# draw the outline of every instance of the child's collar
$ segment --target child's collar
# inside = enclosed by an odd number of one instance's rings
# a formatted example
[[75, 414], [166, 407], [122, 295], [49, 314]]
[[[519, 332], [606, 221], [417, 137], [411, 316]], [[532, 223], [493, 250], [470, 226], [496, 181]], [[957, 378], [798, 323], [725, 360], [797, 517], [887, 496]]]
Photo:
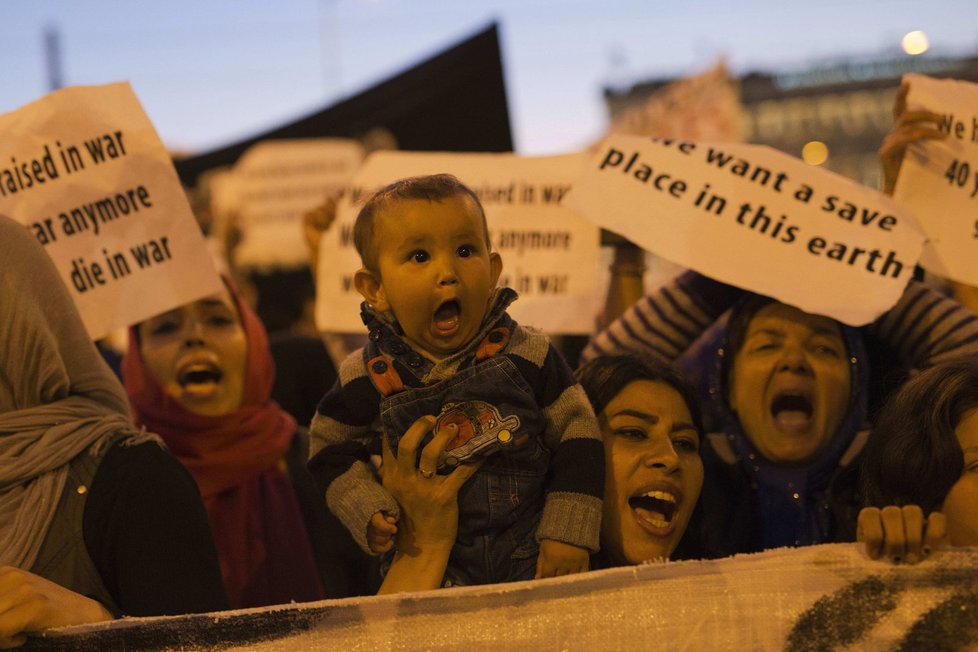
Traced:
[[[461, 355], [467, 355], [470, 349], [478, 345], [504, 314], [508, 308], [518, 297], [516, 291], [506, 287], [497, 287], [490, 298], [488, 309], [479, 330], [474, 337], [457, 351], [448, 356], [446, 360]], [[403, 337], [403, 332], [392, 311], [378, 311], [366, 302], [361, 303], [361, 318], [368, 330], [371, 341], [377, 343], [389, 339], [392, 334], [399, 339]]]

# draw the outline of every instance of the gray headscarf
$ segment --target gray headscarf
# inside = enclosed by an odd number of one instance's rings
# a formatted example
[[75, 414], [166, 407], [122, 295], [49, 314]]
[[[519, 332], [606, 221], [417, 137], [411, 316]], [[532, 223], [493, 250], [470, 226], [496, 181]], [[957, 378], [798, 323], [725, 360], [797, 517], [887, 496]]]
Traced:
[[30, 570], [50, 525], [65, 484], [69, 462], [89, 450], [98, 453], [112, 435], [122, 434], [133, 443], [155, 438], [134, 430], [124, 390], [91, 342], [69, 293], [47, 253], [24, 226], [0, 215], [0, 563]]

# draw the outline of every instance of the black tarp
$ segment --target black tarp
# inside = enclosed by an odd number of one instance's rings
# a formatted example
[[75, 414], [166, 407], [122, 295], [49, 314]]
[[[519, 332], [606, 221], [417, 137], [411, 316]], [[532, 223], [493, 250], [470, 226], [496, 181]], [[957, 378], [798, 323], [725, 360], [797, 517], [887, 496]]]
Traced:
[[488, 28], [435, 56], [350, 98], [290, 123], [219, 149], [174, 162], [183, 185], [194, 187], [199, 175], [210, 169], [233, 165], [250, 146], [262, 140], [331, 137], [360, 138], [376, 127], [384, 128], [394, 135], [399, 149], [421, 151], [468, 151], [499, 152], [512, 151], [512, 140], [497, 29], [492, 23]]

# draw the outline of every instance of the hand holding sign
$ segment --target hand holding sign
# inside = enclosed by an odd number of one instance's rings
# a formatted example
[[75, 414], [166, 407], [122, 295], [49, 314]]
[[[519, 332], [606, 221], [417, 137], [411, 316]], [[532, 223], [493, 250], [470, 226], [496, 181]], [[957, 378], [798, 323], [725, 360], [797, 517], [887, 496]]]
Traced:
[[938, 80], [920, 75], [906, 75], [904, 79], [909, 88], [906, 101], [909, 115], [927, 113], [939, 115], [937, 129], [945, 136], [940, 139], [929, 138], [913, 143], [908, 147], [893, 194], [895, 199], [915, 213], [928, 238], [920, 262], [927, 269], [941, 276], [972, 285], [978, 285], [978, 267], [974, 263], [978, 247], [978, 84], [949, 80]]
[[934, 112], [925, 110], [907, 111], [906, 99], [910, 85], [905, 81], [901, 85], [896, 97], [893, 110], [894, 118], [894, 126], [884, 139], [879, 150], [883, 175], [883, 192], [892, 196], [907, 147], [914, 142], [925, 139], [944, 140], [948, 134], [939, 128], [942, 116]]

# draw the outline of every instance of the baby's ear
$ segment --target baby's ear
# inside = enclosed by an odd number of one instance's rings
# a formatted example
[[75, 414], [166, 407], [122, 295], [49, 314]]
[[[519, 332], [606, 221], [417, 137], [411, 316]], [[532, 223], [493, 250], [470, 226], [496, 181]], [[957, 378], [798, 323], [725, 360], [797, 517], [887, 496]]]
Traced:
[[355, 273], [354, 280], [354, 285], [363, 298], [378, 311], [384, 312], [390, 309], [382, 283], [378, 275], [365, 267], [360, 269]]
[[497, 252], [490, 252], [490, 263], [491, 283], [492, 287], [496, 287], [501, 273], [503, 265], [501, 255]]

